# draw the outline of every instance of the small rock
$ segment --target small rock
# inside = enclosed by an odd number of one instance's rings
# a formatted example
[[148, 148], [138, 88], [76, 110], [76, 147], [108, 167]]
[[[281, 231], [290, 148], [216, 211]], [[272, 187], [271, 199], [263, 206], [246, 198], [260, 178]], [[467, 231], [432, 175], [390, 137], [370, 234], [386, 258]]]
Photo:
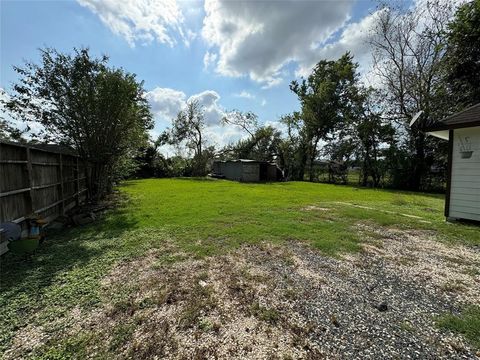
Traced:
[[384, 301], [384, 302], [379, 303], [374, 305], [375, 308], [381, 312], [384, 312], [388, 310], [388, 306], [387, 302]]
[[340, 324], [337, 319], [335, 315], [332, 315], [330, 319], [332, 323], [334, 326], [339, 327], [340, 325]]

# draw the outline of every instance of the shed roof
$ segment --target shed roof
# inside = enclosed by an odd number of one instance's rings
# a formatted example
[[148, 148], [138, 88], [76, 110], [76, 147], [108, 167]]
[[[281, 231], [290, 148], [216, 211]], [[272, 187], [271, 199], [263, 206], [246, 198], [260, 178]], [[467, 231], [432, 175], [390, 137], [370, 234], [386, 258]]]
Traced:
[[264, 164], [264, 163], [268, 164], [275, 165], [275, 163], [264, 161], [255, 160], [249, 159], [235, 159], [233, 160], [214, 160], [214, 162], [231, 163], [260, 163]]

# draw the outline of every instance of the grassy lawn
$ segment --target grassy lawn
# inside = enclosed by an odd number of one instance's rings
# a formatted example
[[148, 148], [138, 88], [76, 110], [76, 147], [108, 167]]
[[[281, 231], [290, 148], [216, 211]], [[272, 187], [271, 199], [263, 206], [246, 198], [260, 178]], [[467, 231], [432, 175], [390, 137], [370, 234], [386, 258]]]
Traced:
[[260, 184], [244, 184], [228, 181], [206, 180], [148, 180], [127, 182], [122, 189], [132, 200], [126, 212], [131, 226], [140, 229], [159, 229], [173, 236], [179, 246], [200, 256], [221, 251], [246, 242], [296, 240], [307, 241], [325, 253], [332, 254], [341, 251], [358, 251], [358, 234], [354, 226], [356, 222], [364, 221], [379, 225], [405, 228], [433, 230], [437, 232], [440, 240], [470, 244], [480, 244], [480, 233], [476, 226], [445, 223], [443, 214], [444, 196], [438, 195], [364, 189], [353, 187], [295, 182]]
[[[123, 303], [132, 289], [123, 289], [117, 293], [107, 293], [102, 290], [101, 282], [115, 265], [143, 256], [153, 249], [163, 249], [156, 261], [160, 267], [189, 258], [200, 258], [224, 254], [244, 244], [271, 243], [280, 245], [286, 241], [297, 240], [310, 245], [327, 255], [336, 257], [342, 253], [360, 251], [364, 234], [357, 229], [360, 223], [399, 229], [418, 229], [433, 231], [438, 241], [450, 244], [480, 245], [480, 232], [477, 226], [446, 223], [443, 216], [444, 197], [439, 195], [365, 189], [343, 186], [294, 182], [263, 184], [245, 184], [221, 180], [191, 179], [152, 179], [126, 182], [119, 189], [128, 198], [123, 205], [106, 215], [104, 219], [88, 226], [69, 229], [52, 235], [32, 257], [22, 257], [8, 253], [1, 258], [0, 330], [0, 353], [11, 347], [15, 340], [16, 333], [29, 327], [40, 326], [48, 340], [35, 350], [32, 356], [52, 358], [84, 357], [87, 346], [91, 345], [99, 334], [72, 331], [72, 311], [92, 310], [106, 303]], [[99, 358], [111, 356], [116, 350], [114, 345], [98, 350]], [[119, 334], [115, 341], [120, 341], [133, 324], [125, 324], [126, 328], [114, 329]]]

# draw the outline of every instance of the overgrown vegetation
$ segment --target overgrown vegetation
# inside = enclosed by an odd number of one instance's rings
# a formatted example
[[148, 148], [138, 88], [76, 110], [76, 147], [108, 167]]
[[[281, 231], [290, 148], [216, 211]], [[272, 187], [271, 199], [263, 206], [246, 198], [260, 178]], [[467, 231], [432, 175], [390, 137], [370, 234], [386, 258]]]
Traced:
[[[205, 131], [204, 108], [194, 101], [186, 104], [172, 121], [172, 127], [148, 144], [145, 132], [152, 124], [142, 85], [130, 74], [120, 69], [108, 68], [106, 57], [92, 59], [86, 49], [76, 50], [73, 55], [59, 53], [52, 49], [42, 50], [42, 61], [40, 65], [28, 63], [22, 68], [15, 68], [21, 77], [12, 95], [2, 94], [2, 102], [22, 118], [40, 122], [50, 136], [59, 137], [56, 141], [74, 146], [84, 158], [94, 164], [89, 176], [91, 193], [106, 193], [112, 181], [135, 172], [136, 177], [202, 176], [208, 173], [213, 159], [247, 158], [277, 162], [288, 180], [326, 181], [336, 183], [348, 183], [348, 169], [354, 169], [359, 174], [358, 183], [364, 186], [397, 188], [418, 191], [443, 191], [445, 184], [447, 143], [425, 135], [423, 127], [480, 101], [478, 87], [480, 53], [475, 45], [479, 40], [480, 0], [475, 0], [458, 6], [448, 1], [426, 1], [411, 7], [404, 3], [387, 3], [380, 6], [371, 29], [372, 34], [368, 44], [372, 53], [376, 88], [368, 88], [361, 79], [355, 59], [348, 52], [336, 60], [319, 59], [309, 75], [291, 82], [290, 89], [298, 96], [300, 111], [280, 116], [283, 131], [263, 123], [252, 111], [233, 110], [225, 112], [223, 123], [244, 130], [244, 137], [236, 143], [220, 148], [214, 146]], [[22, 132], [13, 128], [5, 117], [0, 121], [0, 137], [18, 139]], [[168, 159], [160, 153], [164, 144], [173, 145], [179, 152]], [[421, 111], [418, 119], [411, 125], [412, 119]]]
[[[478, 42], [480, 1], [476, 0], [457, 7], [446, 1], [428, 1], [411, 8], [399, 3], [382, 6], [377, 14], [369, 44], [372, 52], [377, 88], [366, 87], [360, 79], [355, 59], [348, 52], [336, 60], [320, 60], [307, 77], [292, 81], [290, 88], [298, 97], [301, 107], [300, 111], [280, 117], [284, 131], [262, 124], [254, 113], [235, 110], [227, 113], [222, 123], [239, 127], [245, 134], [244, 139], [220, 149], [211, 147], [208, 158], [228, 159], [243, 158], [276, 162], [284, 172], [286, 179], [348, 183], [348, 168], [359, 172], [358, 183], [366, 186], [416, 190], [443, 191], [445, 187], [447, 142], [426, 135], [423, 130], [426, 125], [434, 123], [452, 113], [479, 102], [477, 81], [479, 56], [476, 47], [470, 45]], [[199, 157], [197, 149], [189, 160], [176, 157], [171, 159], [176, 165], [167, 164], [159, 153], [156, 169], [149, 172], [170, 176], [172, 167], [183, 168], [182, 176], [196, 175], [198, 164], [203, 171], [208, 163], [207, 156]], [[418, 120], [411, 124], [412, 119], [421, 111]], [[194, 133], [198, 133], [193, 125], [188, 128]], [[173, 122], [175, 127], [181, 116]], [[181, 136], [173, 137], [182, 141]], [[209, 143], [203, 136], [202, 141]]]
[[12, 116], [37, 122], [41, 125], [43, 130], [38, 135], [42, 141], [52, 141], [58, 144], [70, 146], [77, 151], [87, 168], [87, 186], [91, 200], [98, 200], [111, 191], [113, 182], [132, 170], [132, 159], [140, 144], [146, 144], [148, 139], [147, 130], [153, 126], [150, 109], [144, 94], [143, 83], [138, 81], [134, 75], [121, 69], [108, 66], [108, 57], [92, 58], [87, 48], [75, 49], [73, 54], [60, 53], [52, 48], [41, 49], [41, 59], [40, 64], [28, 62], [22, 67], [13, 67], [19, 76], [19, 80], [13, 87], [13, 92], [5, 105]]

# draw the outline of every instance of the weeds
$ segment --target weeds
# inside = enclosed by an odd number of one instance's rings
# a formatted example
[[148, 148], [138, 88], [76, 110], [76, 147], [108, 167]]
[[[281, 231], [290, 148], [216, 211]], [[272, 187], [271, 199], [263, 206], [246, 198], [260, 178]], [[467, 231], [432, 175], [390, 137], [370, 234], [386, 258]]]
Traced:
[[267, 308], [263, 306], [262, 306], [257, 302], [256, 302], [251, 306], [250, 310], [251, 314], [261, 320], [267, 322], [271, 324], [275, 324], [279, 321], [280, 317], [280, 316], [277, 310], [271, 308]]
[[448, 314], [441, 317], [437, 319], [437, 325], [441, 328], [449, 330], [453, 332], [459, 333], [463, 335], [468, 339], [470, 343], [478, 349], [480, 349], [480, 306], [470, 306], [462, 311], [459, 315]]

